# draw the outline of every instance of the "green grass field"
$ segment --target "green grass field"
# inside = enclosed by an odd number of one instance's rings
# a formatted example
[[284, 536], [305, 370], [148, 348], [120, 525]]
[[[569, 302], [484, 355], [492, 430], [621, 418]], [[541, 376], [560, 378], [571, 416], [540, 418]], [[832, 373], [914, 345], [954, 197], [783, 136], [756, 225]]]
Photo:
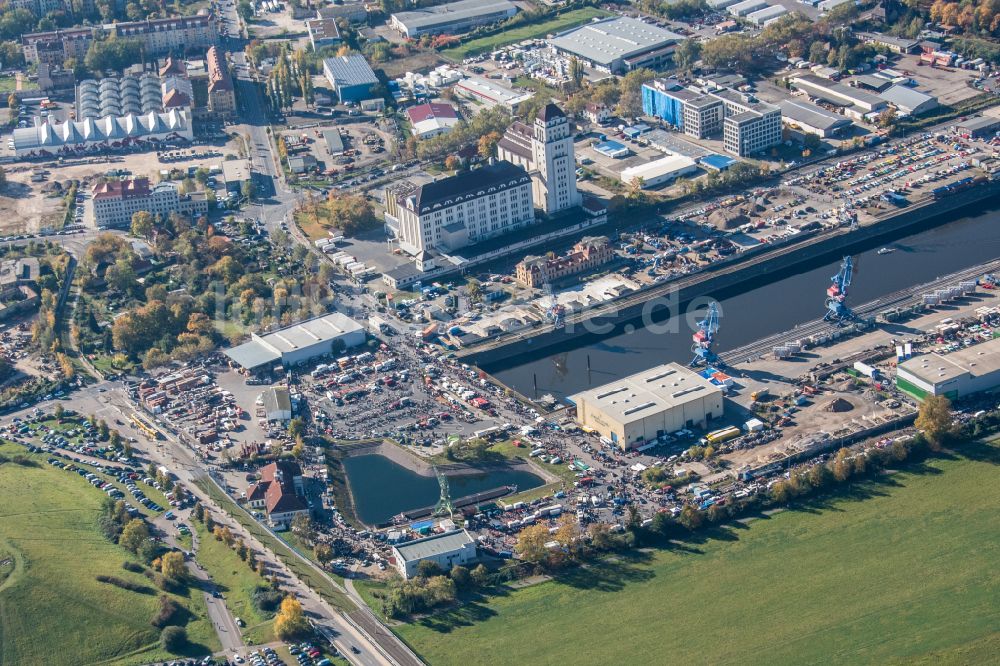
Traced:
[[489, 36], [471, 40], [459, 46], [441, 51], [442, 56], [452, 61], [459, 62], [468, 57], [491, 51], [503, 46], [524, 40], [542, 37], [548, 34], [566, 30], [588, 22], [595, 18], [610, 16], [610, 12], [591, 7], [585, 7], [564, 13], [548, 21], [534, 24], [524, 25]]
[[261, 644], [274, 641], [273, 624], [273, 617], [259, 611], [253, 604], [253, 593], [258, 585], [267, 585], [266, 581], [249, 568], [246, 562], [240, 560], [236, 552], [207, 533], [203, 524], [193, 521], [192, 525], [199, 533], [199, 547], [196, 559], [202, 565], [222, 591], [226, 605], [235, 616], [240, 618], [247, 624], [242, 633], [249, 644]]
[[560, 579], [485, 599], [398, 629], [398, 633], [433, 666], [476, 663], [485, 655], [502, 653], [506, 663], [539, 664], [680, 663], [696, 664], [961, 663], [995, 663], [1000, 641], [1000, 445], [969, 445], [967, 458], [939, 460], [889, 476], [884, 483], [853, 486], [842, 495], [707, 534], [703, 540], [575, 570]]
[[[295, 555], [287, 543], [277, 538], [254, 520], [216, 485], [207, 479], [202, 479], [195, 483], [210, 496], [218, 505], [224, 509], [249, 532], [279, 557], [286, 566], [301, 580], [320, 595], [326, 601], [336, 608], [351, 610], [355, 607], [345, 594], [303, 562]], [[336, 580], [340, 577], [328, 573], [331, 579]]]
[[[149, 594], [128, 591], [95, 580], [96, 575], [105, 574], [152, 586], [143, 575], [122, 570], [121, 562], [135, 559], [130, 553], [103, 538], [96, 523], [103, 494], [75, 474], [45, 464], [44, 456], [29, 456], [41, 463], [36, 468], [9, 464], [0, 465], [0, 555], [0, 559], [13, 559], [13, 566], [0, 586], [0, 664], [138, 664], [169, 658], [158, 646], [159, 631], [149, 624], [158, 607], [159, 590]], [[196, 655], [220, 649], [200, 592], [191, 590], [175, 598], [191, 612], [186, 628], [193, 646], [189, 654]], [[0, 445], [0, 453], [13, 455], [24, 453], [24, 448], [10, 444]]]

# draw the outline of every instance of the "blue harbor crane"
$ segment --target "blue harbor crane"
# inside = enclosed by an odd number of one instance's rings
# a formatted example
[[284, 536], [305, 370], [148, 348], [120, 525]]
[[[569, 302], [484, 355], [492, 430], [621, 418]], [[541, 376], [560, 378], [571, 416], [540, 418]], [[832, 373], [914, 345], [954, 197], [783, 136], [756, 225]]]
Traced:
[[845, 303], [853, 275], [853, 263], [850, 256], [845, 256], [837, 274], [831, 278], [832, 283], [827, 290], [826, 306], [827, 311], [824, 317], [824, 321], [844, 322], [855, 318], [855, 314]]
[[697, 323], [698, 330], [692, 336], [693, 341], [692, 350], [694, 356], [688, 367], [695, 367], [702, 364], [709, 365], [722, 365], [721, 360], [713, 350], [714, 338], [719, 329], [720, 314], [717, 302], [712, 302], [709, 307], [704, 320]]

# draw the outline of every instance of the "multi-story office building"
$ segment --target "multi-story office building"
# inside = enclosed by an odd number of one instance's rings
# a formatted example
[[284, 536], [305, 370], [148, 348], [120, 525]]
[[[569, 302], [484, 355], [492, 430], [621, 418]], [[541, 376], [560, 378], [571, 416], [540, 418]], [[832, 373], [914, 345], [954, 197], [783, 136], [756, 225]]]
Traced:
[[732, 90], [724, 89], [711, 93], [722, 100], [725, 108], [725, 119], [723, 123], [724, 137], [724, 147], [727, 152], [743, 157], [758, 153], [781, 143], [782, 131], [781, 110], [776, 106], [762, 102], [752, 95], [740, 93]]
[[722, 131], [726, 151], [736, 155], [746, 156], [777, 145], [781, 140], [781, 112], [779, 108], [759, 101], [754, 97], [723, 88], [706, 92], [682, 88], [678, 84], [662, 80], [656, 80], [642, 86], [643, 110], [645, 114], [660, 118], [678, 128], [688, 135], [700, 139], [715, 135]]
[[105, 182], [94, 187], [93, 198], [95, 221], [99, 227], [120, 228], [128, 227], [131, 223], [132, 217], [136, 212], [143, 211], [166, 217], [172, 213], [185, 214], [194, 217], [207, 213], [208, 207], [207, 198], [203, 192], [181, 196], [175, 184], [168, 182], [159, 183], [153, 188], [145, 177], [127, 180]]
[[576, 184], [574, 148], [572, 132], [569, 122], [562, 110], [551, 102], [539, 112], [531, 126], [517, 122], [510, 127], [498, 145], [498, 158], [519, 165], [531, 172], [533, 183], [533, 193], [535, 204], [548, 214], [579, 206], [582, 200]]
[[474, 170], [432, 182], [398, 194], [394, 205], [387, 208], [387, 215], [395, 216], [396, 230], [401, 249], [419, 258], [422, 253], [436, 249], [447, 251], [454, 250], [531, 225], [535, 220], [531, 196], [533, 180], [523, 168], [504, 161], [498, 161]]

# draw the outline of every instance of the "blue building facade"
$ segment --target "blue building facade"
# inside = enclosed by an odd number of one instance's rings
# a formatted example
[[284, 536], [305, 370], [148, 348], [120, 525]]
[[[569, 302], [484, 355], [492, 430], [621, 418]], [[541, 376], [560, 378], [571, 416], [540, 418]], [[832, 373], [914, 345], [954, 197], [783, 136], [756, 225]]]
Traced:
[[679, 98], [674, 96], [668, 91], [661, 90], [644, 83], [641, 90], [643, 111], [645, 115], [653, 116], [661, 119], [679, 129], [683, 129], [684, 102]]
[[341, 102], [358, 102], [368, 99], [372, 96], [372, 87], [378, 84], [379, 80], [363, 56], [356, 54], [324, 59], [324, 74], [331, 87], [337, 95]]

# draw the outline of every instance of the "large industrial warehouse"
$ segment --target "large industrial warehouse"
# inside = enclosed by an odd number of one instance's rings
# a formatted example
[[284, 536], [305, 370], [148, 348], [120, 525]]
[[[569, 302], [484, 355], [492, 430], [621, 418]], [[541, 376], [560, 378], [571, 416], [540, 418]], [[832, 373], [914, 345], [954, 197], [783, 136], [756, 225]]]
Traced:
[[916, 356], [901, 363], [897, 369], [896, 385], [900, 390], [921, 400], [930, 395], [942, 395], [952, 399], [960, 398], [1000, 386], [1000, 337], [990, 341], [946, 354], [934, 353]]
[[599, 70], [611, 73], [622, 73], [643, 67], [658, 69], [671, 60], [675, 45], [684, 40], [684, 36], [630, 17], [616, 17], [591, 23], [560, 33], [549, 40], [551, 47], [558, 52], [568, 56], [573, 56]]
[[332, 353], [336, 345], [346, 349], [363, 344], [366, 338], [363, 326], [343, 314], [334, 312], [301, 322], [261, 336], [255, 333], [251, 335], [251, 341], [226, 350], [225, 354], [243, 369], [250, 372], [258, 372], [270, 369], [279, 362], [286, 367], [292, 367]]
[[723, 415], [723, 390], [693, 371], [673, 362], [658, 366], [597, 388], [574, 395], [568, 399], [576, 405], [578, 422], [581, 426], [591, 428], [623, 449], [633, 448], [664, 435], [686, 428], [707, 426], [710, 421]]
[[460, 1], [391, 14], [390, 26], [402, 35], [411, 39], [417, 38], [425, 34], [461, 34], [481, 25], [496, 23], [512, 17], [518, 12], [518, 7], [508, 0], [462, 0]]

